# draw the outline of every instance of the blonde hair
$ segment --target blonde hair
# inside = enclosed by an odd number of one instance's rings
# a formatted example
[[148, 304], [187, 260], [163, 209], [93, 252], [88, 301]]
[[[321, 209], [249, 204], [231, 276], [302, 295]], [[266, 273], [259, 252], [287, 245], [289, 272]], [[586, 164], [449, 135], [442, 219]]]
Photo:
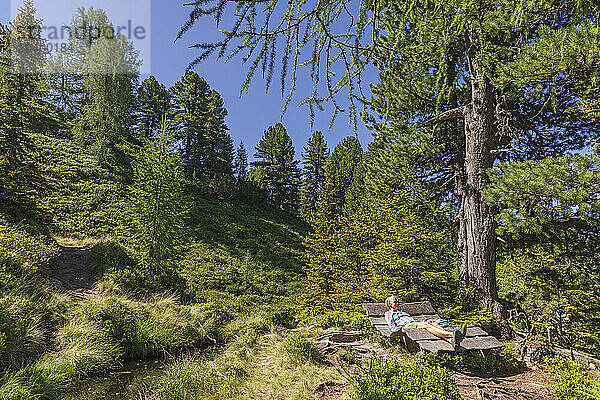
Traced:
[[397, 301], [398, 301], [396, 297], [392, 295], [385, 300], [385, 304], [389, 309], [393, 308], [394, 303]]

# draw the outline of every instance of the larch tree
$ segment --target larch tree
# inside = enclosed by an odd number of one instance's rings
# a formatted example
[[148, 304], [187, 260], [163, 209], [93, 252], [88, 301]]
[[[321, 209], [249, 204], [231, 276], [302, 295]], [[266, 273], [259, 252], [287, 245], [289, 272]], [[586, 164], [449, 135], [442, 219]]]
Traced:
[[[501, 321], [505, 321], [505, 310], [498, 298], [496, 279], [496, 210], [485, 202], [483, 192], [489, 183], [487, 170], [503, 157], [537, 157], [584, 146], [588, 142], [590, 131], [582, 121], [576, 118], [575, 95], [579, 88], [569, 80], [574, 69], [592, 74], [598, 64], [598, 5], [591, 1], [509, 1], [467, 2], [454, 0], [355, 2], [291, 1], [284, 3], [235, 2], [234, 24], [218, 42], [197, 44], [202, 53], [190, 64], [195, 65], [215, 53], [218, 58], [232, 56], [248, 49], [249, 73], [241, 88], [246, 88], [257, 70], [263, 69], [268, 87], [273, 77], [277, 55], [282, 54], [282, 92], [289, 72], [291, 80], [284, 110], [296, 86], [296, 71], [301, 64], [310, 66], [314, 85], [313, 94], [305, 101], [312, 107], [333, 99], [335, 113], [343, 109], [336, 100], [345, 86], [349, 91], [351, 121], [356, 116], [355, 100], [362, 98], [360, 75], [371, 62], [380, 69], [383, 86], [374, 90], [379, 102], [372, 106], [383, 119], [376, 130], [396, 129], [406, 147], [425, 151], [419, 163], [423, 176], [436, 178], [440, 190], [455, 196], [457, 205], [459, 287], [463, 293], [472, 287], [474, 303], [489, 310]], [[192, 2], [194, 8], [180, 32], [179, 38], [205, 15], [215, 15], [218, 22], [227, 10], [228, 2]], [[326, 80], [327, 93], [320, 93], [321, 77]], [[332, 74], [337, 65], [346, 73]], [[509, 326], [503, 322], [504, 333], [509, 334]], [[582, 54], [581, 47], [594, 50]], [[308, 60], [300, 59], [305, 52]]]
[[309, 313], [320, 313], [333, 308], [336, 303], [336, 295], [339, 291], [335, 284], [341, 281], [340, 272], [335, 257], [337, 245], [336, 234], [339, 228], [339, 217], [335, 197], [335, 189], [333, 169], [327, 169], [324, 173], [324, 177], [317, 201], [314, 216], [311, 220], [312, 231], [308, 236], [305, 242], [306, 250], [306, 262], [303, 267], [306, 274], [308, 283], [302, 301]]
[[26, 151], [30, 144], [28, 134], [32, 125], [36, 119], [48, 112], [47, 105], [41, 100], [44, 94], [44, 78], [42, 74], [47, 52], [45, 42], [41, 37], [42, 22], [35, 17], [36, 12], [32, 1], [25, 1], [24, 5], [9, 26], [0, 26], [0, 155], [5, 161], [10, 170], [16, 169], [22, 162]]
[[158, 129], [164, 116], [168, 114], [170, 107], [170, 96], [166, 87], [156, 80], [155, 76], [150, 76], [142, 82], [137, 90], [136, 105], [137, 111], [136, 115], [138, 130], [138, 134], [139, 138], [150, 138]]
[[173, 145], [167, 125], [163, 119], [160, 131], [154, 137], [144, 139], [144, 143], [135, 158], [133, 165], [133, 182], [129, 189], [129, 203], [133, 225], [132, 236], [134, 245], [140, 252], [144, 261], [152, 268], [158, 268], [172, 256], [175, 246], [181, 240], [184, 227], [184, 220], [189, 210], [184, 191], [184, 182], [183, 163], [179, 152]]
[[[100, 37], [95, 33], [97, 28], [102, 32], [109, 33], [112, 28], [112, 23], [103, 9], [91, 7], [79, 7], [72, 16], [69, 26], [60, 28], [68, 36], [64, 45], [59, 47], [55, 53], [48, 61], [48, 93], [47, 97], [50, 102], [57, 105], [74, 116], [81, 116], [83, 105], [89, 100], [85, 86], [88, 74], [88, 56], [92, 48]], [[50, 30], [49, 37], [53, 34]]]
[[274, 206], [292, 212], [296, 212], [297, 210], [299, 179], [298, 162], [295, 158], [295, 151], [291, 140], [285, 128], [280, 122], [275, 125], [267, 128], [255, 149], [256, 150], [255, 157], [258, 161], [252, 163], [253, 166], [262, 169], [262, 183], [269, 194], [269, 198]]
[[300, 196], [301, 214], [309, 221], [316, 209], [316, 205], [318, 198], [318, 194], [321, 188], [324, 178], [326, 164], [329, 153], [327, 147], [327, 143], [324, 139], [322, 132], [316, 130], [309, 139], [302, 155], [302, 162], [303, 166], [302, 175], [302, 186]]
[[[129, 128], [134, 122], [132, 116], [135, 96], [134, 89], [137, 82], [140, 63], [138, 58], [139, 52], [134, 47], [132, 42], [126, 39], [123, 35], [115, 36], [106, 35], [99, 38], [92, 43], [85, 56], [84, 75], [84, 97], [82, 101], [81, 112], [75, 123], [74, 132], [75, 139], [93, 151], [100, 165], [113, 163], [119, 158], [115, 147], [118, 143], [128, 140], [132, 133]], [[110, 23], [106, 21], [108, 28], [115, 30]], [[90, 8], [89, 13], [96, 12]]]

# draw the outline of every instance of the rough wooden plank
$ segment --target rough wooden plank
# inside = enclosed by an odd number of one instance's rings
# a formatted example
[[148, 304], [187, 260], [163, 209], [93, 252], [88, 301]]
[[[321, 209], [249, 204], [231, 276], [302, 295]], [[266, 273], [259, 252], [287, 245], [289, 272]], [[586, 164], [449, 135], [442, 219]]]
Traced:
[[407, 337], [414, 341], [425, 340], [436, 340], [439, 338], [424, 329], [414, 328], [403, 328], [403, 331]]
[[365, 312], [369, 317], [374, 316], [383, 316], [385, 312], [386, 312], [388, 308], [387, 307], [384, 303], [364, 303], [363, 302], [362, 307]]
[[468, 327], [467, 330], [466, 337], [474, 337], [485, 336], [489, 336], [489, 334], [481, 328], [479, 327]]
[[[416, 341], [423, 340], [436, 340], [437, 337], [424, 329], [414, 328], [410, 328], [406, 329], [403, 329], [404, 333], [411, 339]], [[468, 327], [466, 338], [473, 337], [485, 337], [490, 336], [484, 331], [478, 327]], [[446, 329], [451, 332], [453, 329], [452, 327], [451, 329]]]
[[[411, 316], [417, 321], [423, 321], [428, 319], [432, 320], [436, 320], [439, 319], [439, 315], [435, 314], [431, 314], [433, 315], [417, 315]], [[381, 324], [385, 324], [386, 322], [384, 317], [369, 317], [369, 318], [373, 324], [379, 323]], [[475, 336], [482, 336], [480, 335], [472, 335]]]
[[485, 336], [479, 337], [466, 338], [460, 343], [460, 347], [465, 350], [488, 350], [499, 349], [503, 347], [502, 343], [499, 340], [492, 336]]
[[391, 331], [388, 325], [383, 318], [379, 317], [369, 317], [369, 319], [375, 328], [386, 337], [390, 337]]
[[441, 339], [436, 340], [425, 340], [416, 342], [419, 347], [419, 349], [427, 351], [434, 353], [445, 352], [454, 352], [454, 348], [448, 341]]
[[[437, 337], [424, 329], [413, 328], [411, 329], [403, 329], [404, 333], [411, 339], [416, 341], [421, 340], [435, 340]], [[473, 328], [468, 328], [466, 338], [472, 338], [489, 337], [489, 335], [479, 327], [475, 327]], [[446, 329], [450, 332], [451, 330]]]
[[391, 335], [391, 331], [386, 323], [386, 325], [381, 325], [377, 324], [379, 325], [374, 325], [375, 327], [383, 336], [388, 337]]
[[436, 314], [436, 311], [428, 300], [423, 302], [417, 302], [407, 303], [401, 304], [399, 308], [410, 315], [427, 315]]

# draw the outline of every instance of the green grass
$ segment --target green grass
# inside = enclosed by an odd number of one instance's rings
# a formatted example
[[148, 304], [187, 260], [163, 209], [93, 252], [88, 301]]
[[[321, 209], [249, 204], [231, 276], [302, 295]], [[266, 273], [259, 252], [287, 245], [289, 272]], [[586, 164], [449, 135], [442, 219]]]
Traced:
[[44, 349], [45, 343], [44, 331], [41, 325], [41, 316], [40, 310], [35, 309], [35, 304], [29, 299], [23, 296], [9, 295], [4, 295], [0, 297], [0, 369], [12, 366], [16, 366], [31, 357], [39, 353]]
[[446, 369], [418, 359], [408, 364], [394, 358], [373, 358], [354, 372], [350, 378], [352, 385], [349, 397], [354, 400], [412, 400], [416, 399], [425, 400], [460, 400], [456, 385]]
[[294, 364], [301, 364], [309, 362], [316, 363], [320, 361], [320, 354], [314, 343], [311, 339], [307, 338], [300, 333], [295, 333], [287, 338], [283, 346], [285, 352], [290, 361]]
[[[317, 399], [311, 388], [319, 383], [330, 380], [343, 381], [336, 369], [325, 364], [308, 362], [290, 363], [285, 344], [289, 342], [289, 335], [276, 331], [267, 319], [252, 316], [248, 318], [239, 318], [231, 323], [227, 328], [235, 337], [217, 357], [210, 359], [197, 356], [184, 356], [171, 365], [162, 376], [154, 378], [152, 382], [140, 378], [128, 390], [127, 398], [150, 400], [183, 400], [192, 399], [225, 400], [271, 399], [281, 398], [297, 400]], [[249, 341], [250, 327], [257, 327], [261, 332]], [[308, 341], [313, 332], [303, 331], [302, 335]]]
[[[180, 359], [165, 372], [155, 376], [163, 385], [148, 391], [141, 390], [149, 383], [140, 383], [138, 392], [150, 399], [176, 398], [188, 395], [200, 398], [244, 398], [243, 391], [235, 392], [223, 388], [241, 386], [248, 393], [265, 384], [256, 365], [265, 352], [274, 352], [277, 365], [272, 374], [287, 362], [283, 336], [274, 333], [275, 326], [297, 327], [299, 306], [296, 301], [304, 285], [302, 268], [303, 240], [309, 228], [303, 221], [280, 210], [233, 201], [223, 201], [214, 196], [200, 193], [190, 186], [193, 204], [186, 244], [179, 249], [179, 256], [167, 263], [159, 280], [154, 272], [143, 268], [135, 251], [128, 246], [125, 213], [126, 178], [121, 172], [98, 167], [89, 153], [69, 140], [39, 134], [34, 136], [36, 164], [28, 173], [35, 178], [36, 191], [27, 185], [34, 180], [22, 179], [23, 190], [8, 206], [0, 201], [0, 338], [0, 377], [0, 399], [58, 399], [107, 376], [128, 362], [156, 358], [169, 360], [173, 357]], [[98, 275], [100, 285], [111, 297], [73, 302], [49, 293], [42, 282], [48, 276], [47, 261], [58, 251], [58, 245], [91, 247], [93, 271]], [[188, 355], [215, 341], [228, 344], [225, 354], [213, 360]], [[298, 365], [290, 368], [319, 371], [319, 366]], [[176, 295], [152, 297], [149, 293], [166, 292]], [[48, 335], [47, 329], [57, 329], [57, 335]], [[56, 344], [47, 342], [51, 336], [56, 336]]]
[[201, 319], [202, 311], [200, 305], [190, 306], [180, 306], [174, 297], [161, 297], [148, 302], [136, 301], [114, 296], [99, 300], [87, 300], [76, 305], [67, 325], [60, 331], [60, 337], [67, 343], [73, 337], [79, 337], [79, 327], [94, 326], [101, 330], [113, 341], [118, 344], [122, 351], [125, 359], [142, 359], [159, 356], [166, 353], [173, 354], [185, 349], [202, 346], [206, 339], [207, 332]]
[[115, 369], [125, 361], [131, 359], [145, 359], [153, 357], [177, 354], [185, 350], [202, 346], [208, 335], [200, 319], [203, 314], [200, 306], [180, 306], [173, 297], [164, 297], [145, 302], [131, 300], [112, 296], [105, 299], [84, 301], [74, 304], [67, 316], [67, 322], [58, 332], [59, 351], [46, 353], [14, 374], [6, 376], [0, 383], [0, 393], [6, 393], [7, 398], [19, 398], [21, 392], [27, 394], [25, 398], [36, 398], [53, 399], [86, 380]]

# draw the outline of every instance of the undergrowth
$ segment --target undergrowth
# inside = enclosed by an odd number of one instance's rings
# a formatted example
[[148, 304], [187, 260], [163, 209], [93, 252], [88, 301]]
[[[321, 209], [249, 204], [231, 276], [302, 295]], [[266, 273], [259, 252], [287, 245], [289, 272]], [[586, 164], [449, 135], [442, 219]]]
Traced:
[[438, 353], [421, 352], [417, 354], [417, 358], [429, 364], [439, 366], [453, 370], [467, 370], [477, 372], [513, 372], [517, 372], [524, 367], [513, 355], [510, 351], [505, 350], [501, 352], [484, 355], [478, 352], [448, 353]]
[[585, 365], [578, 361], [571, 361], [560, 355], [558, 355], [553, 358], [547, 360], [550, 366], [550, 371], [554, 380], [552, 389], [559, 399], [595, 400], [600, 399], [600, 380], [591, 378], [586, 369]]
[[102, 300], [87, 300], [75, 304], [68, 315], [67, 322], [58, 332], [59, 351], [48, 353], [11, 375], [6, 375], [0, 382], [0, 399], [52, 399], [86, 379], [102, 374], [119, 366], [124, 361], [131, 359], [143, 359], [169, 354], [176, 354], [184, 350], [202, 346], [208, 334], [201, 321], [202, 310], [195, 306], [179, 306], [173, 297], [158, 298], [150, 302], [141, 302], [113, 296]]
[[301, 364], [307, 362], [311, 362], [315, 363], [319, 361], [320, 354], [313, 341], [300, 333], [295, 333], [288, 337], [284, 343], [283, 347], [290, 361], [295, 364]]
[[423, 400], [460, 400], [455, 382], [445, 368], [417, 358], [412, 364], [406, 364], [400, 360], [393, 358], [372, 358], [359, 367], [349, 378], [352, 384], [349, 397], [354, 400], [412, 400], [416, 399]]

